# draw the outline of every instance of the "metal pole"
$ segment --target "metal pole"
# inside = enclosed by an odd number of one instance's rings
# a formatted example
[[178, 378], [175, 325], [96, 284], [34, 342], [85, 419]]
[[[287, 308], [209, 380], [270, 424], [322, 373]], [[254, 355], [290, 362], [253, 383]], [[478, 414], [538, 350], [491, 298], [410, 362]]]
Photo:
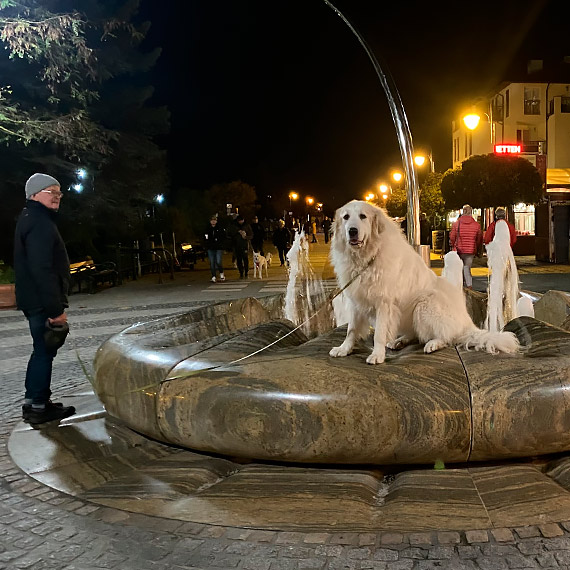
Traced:
[[413, 163], [413, 147], [411, 134], [405, 110], [394, 81], [389, 72], [384, 72], [378, 60], [369, 47], [364, 39], [342, 13], [328, 0], [323, 0], [343, 21], [355, 35], [370, 59], [385, 93], [396, 130], [406, 177], [407, 201], [407, 226], [409, 243], [417, 249], [420, 244], [419, 217], [419, 185]]

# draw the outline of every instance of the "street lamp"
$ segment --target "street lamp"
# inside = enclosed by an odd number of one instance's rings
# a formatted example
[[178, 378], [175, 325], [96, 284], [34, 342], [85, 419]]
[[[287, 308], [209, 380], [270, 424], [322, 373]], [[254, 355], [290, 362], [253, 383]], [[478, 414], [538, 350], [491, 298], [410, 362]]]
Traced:
[[366, 193], [364, 197], [366, 202], [371, 202], [375, 200], [376, 196], [374, 193], [370, 192], [368, 193]]
[[433, 173], [434, 171], [434, 164], [431, 151], [430, 152], [425, 154], [421, 153], [416, 154], [414, 157], [414, 161], [417, 166], [422, 167], [425, 163], [427, 159], [429, 162], [430, 168], [430, 172]]
[[292, 207], [292, 200], [297, 200], [299, 196], [298, 195], [296, 192], [290, 192], [289, 195], [290, 207], [290, 211]]
[[83, 190], [83, 185], [79, 183], [77, 183], [72, 186], [72, 187], [77, 193], [81, 193]]
[[87, 177], [87, 173], [86, 169], [82, 168], [79, 168], [76, 173], [78, 178], [81, 180], [85, 179]]
[[473, 113], [469, 113], [471, 114], [468, 114], [463, 117], [463, 121], [465, 125], [469, 130], [473, 130], [476, 129], [480, 121], [480, 115]]
[[158, 204], [162, 204], [163, 203], [165, 198], [163, 194], [157, 194], [154, 199]]
[[392, 178], [394, 181], [399, 183], [403, 179], [403, 175], [401, 172], [397, 171], [396, 171], [392, 173]]

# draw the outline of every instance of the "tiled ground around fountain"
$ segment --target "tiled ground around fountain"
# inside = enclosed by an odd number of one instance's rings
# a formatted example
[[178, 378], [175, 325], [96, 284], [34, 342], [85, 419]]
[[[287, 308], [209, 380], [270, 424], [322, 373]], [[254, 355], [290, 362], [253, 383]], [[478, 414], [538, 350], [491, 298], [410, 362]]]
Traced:
[[78, 408], [77, 415], [56, 425], [47, 425], [37, 430], [23, 423], [17, 425], [9, 440], [9, 451], [15, 463], [29, 475], [45, 485], [99, 505], [176, 520], [246, 528], [309, 531], [367, 531], [398, 530], [409, 531], [481, 529], [535, 525], [565, 520], [570, 509], [570, 455], [491, 464], [449, 465], [442, 469], [397, 466], [386, 470], [369, 467], [287, 465], [244, 461], [198, 453], [164, 445], [137, 434], [107, 415], [94, 394], [86, 391], [64, 398]]

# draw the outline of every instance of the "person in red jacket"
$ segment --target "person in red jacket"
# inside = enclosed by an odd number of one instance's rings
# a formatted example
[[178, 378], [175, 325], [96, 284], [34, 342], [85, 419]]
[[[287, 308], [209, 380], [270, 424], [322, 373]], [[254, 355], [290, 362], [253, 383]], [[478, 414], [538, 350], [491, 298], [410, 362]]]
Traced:
[[517, 239], [514, 225], [506, 220], [506, 213], [505, 209], [501, 208], [497, 208], [495, 212], [495, 220], [489, 226], [485, 233], [484, 238], [484, 243], [486, 244], [490, 243], [493, 239], [495, 234], [495, 226], [498, 221], [503, 220], [507, 223], [509, 229], [510, 237], [510, 244], [511, 248], [512, 248]]
[[453, 224], [450, 236], [450, 242], [453, 250], [457, 252], [464, 264], [463, 273], [464, 284], [467, 288], [472, 289], [472, 278], [471, 269], [474, 257], [476, 255], [478, 248], [481, 244], [483, 235], [479, 224], [472, 216], [472, 209], [470, 205], [464, 205], [462, 209], [462, 214], [457, 221]]

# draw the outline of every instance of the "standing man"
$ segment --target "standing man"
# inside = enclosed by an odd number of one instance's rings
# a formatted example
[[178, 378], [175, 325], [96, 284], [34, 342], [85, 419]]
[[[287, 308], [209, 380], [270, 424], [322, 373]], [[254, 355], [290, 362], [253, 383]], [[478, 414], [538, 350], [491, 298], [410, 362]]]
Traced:
[[462, 209], [462, 214], [457, 221], [453, 224], [450, 236], [450, 242], [453, 250], [457, 252], [464, 264], [463, 273], [464, 284], [468, 289], [472, 289], [472, 280], [471, 269], [474, 257], [477, 252], [479, 246], [482, 242], [482, 233], [480, 225], [472, 216], [472, 209], [470, 205], [464, 205]]
[[243, 216], [238, 215], [235, 226], [232, 229], [232, 235], [231, 235], [238, 269], [240, 274], [240, 279], [248, 278], [249, 265], [248, 261], [249, 243], [253, 236], [253, 233], [250, 225], [245, 223]]
[[509, 229], [510, 237], [510, 243], [511, 249], [515, 243], [517, 239], [516, 235], [516, 231], [514, 225], [506, 220], [506, 212], [504, 208], [497, 208], [495, 212], [495, 221], [492, 222], [487, 229], [484, 236], [484, 243], [486, 244], [490, 243], [493, 239], [495, 234], [495, 227], [497, 223], [501, 220], [505, 221]]
[[259, 222], [257, 216], [254, 216], [251, 226], [253, 236], [251, 242], [252, 248], [254, 252], [260, 253], [260, 255], [264, 256], [263, 246], [264, 240], [264, 230], [262, 226]]
[[286, 228], [284, 220], [280, 219], [279, 222], [279, 227], [274, 231], [273, 238], [273, 243], [278, 250], [281, 266], [285, 266], [286, 256], [288, 251], [291, 244], [291, 233], [288, 228]]
[[226, 237], [224, 229], [218, 226], [218, 220], [216, 215], [212, 215], [210, 219], [209, 225], [204, 233], [206, 248], [209, 260], [211, 273], [211, 281], [215, 283], [216, 281], [216, 272], [219, 271], [219, 280], [223, 282], [225, 278], [222, 262], [223, 250]]
[[36, 172], [27, 181], [25, 186], [26, 204], [16, 224], [14, 259], [17, 305], [27, 318], [33, 342], [33, 350], [26, 371], [24, 404], [22, 408], [23, 419], [31, 424], [39, 424], [68, 417], [75, 413], [75, 407], [50, 402], [52, 364], [59, 348], [64, 344], [68, 330], [66, 310], [68, 306], [67, 294], [69, 285], [69, 261], [65, 245], [55, 222], [62, 195], [59, 182], [51, 176]]
[[328, 243], [329, 239], [331, 225], [331, 221], [328, 216], [325, 216], [322, 226], [323, 228], [325, 244]]

